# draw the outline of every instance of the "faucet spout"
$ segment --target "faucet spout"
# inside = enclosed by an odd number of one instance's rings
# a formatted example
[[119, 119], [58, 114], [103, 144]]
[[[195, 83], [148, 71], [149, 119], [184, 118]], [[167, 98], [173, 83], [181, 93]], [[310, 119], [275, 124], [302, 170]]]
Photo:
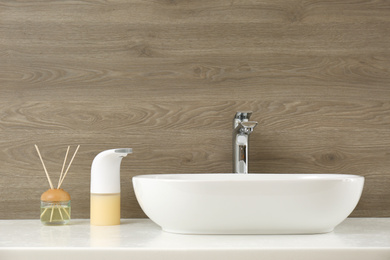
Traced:
[[250, 115], [251, 117], [252, 112], [249, 111], [245, 112], [237, 112], [234, 118], [233, 125], [233, 173], [248, 174], [248, 150], [249, 136], [253, 131], [256, 126], [257, 126], [258, 122], [254, 121], [249, 121]]

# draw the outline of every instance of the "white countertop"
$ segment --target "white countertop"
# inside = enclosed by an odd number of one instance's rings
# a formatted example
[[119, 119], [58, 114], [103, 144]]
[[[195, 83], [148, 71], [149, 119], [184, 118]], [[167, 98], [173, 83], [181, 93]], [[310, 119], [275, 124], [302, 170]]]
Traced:
[[335, 228], [333, 232], [325, 234], [307, 235], [183, 235], [167, 233], [161, 230], [158, 226], [148, 219], [123, 219], [121, 225], [115, 226], [90, 226], [88, 219], [72, 220], [71, 224], [66, 226], [43, 226], [39, 220], [0, 220], [0, 260], [35, 259], [67, 260], [90, 259], [110, 259], [114, 260], [129, 259], [135, 260], [164, 259], [221, 259], [225, 260], [234, 259], [246, 260], [255, 259], [314, 259], [319, 260], [323, 259], [390, 260], [390, 218], [349, 218]]

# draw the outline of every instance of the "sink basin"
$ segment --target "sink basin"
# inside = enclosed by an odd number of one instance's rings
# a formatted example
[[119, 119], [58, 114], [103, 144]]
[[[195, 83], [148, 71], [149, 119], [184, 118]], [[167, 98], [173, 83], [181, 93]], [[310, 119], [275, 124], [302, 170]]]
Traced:
[[347, 217], [355, 208], [360, 198], [364, 183], [364, 177], [355, 175], [333, 174], [158, 174], [154, 175], [141, 175], [133, 177], [134, 190], [138, 201], [145, 214], [165, 231], [174, 233], [191, 234], [305, 234], [330, 232]]

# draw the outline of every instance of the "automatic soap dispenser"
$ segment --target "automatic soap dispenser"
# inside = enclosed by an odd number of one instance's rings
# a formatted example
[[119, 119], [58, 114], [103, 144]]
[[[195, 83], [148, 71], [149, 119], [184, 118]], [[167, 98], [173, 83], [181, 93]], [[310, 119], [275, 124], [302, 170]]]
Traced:
[[120, 225], [120, 166], [122, 158], [133, 152], [131, 148], [122, 148], [120, 149], [113, 149], [104, 151], [98, 154], [94, 159], [92, 163], [91, 172], [90, 216], [90, 221], [91, 225], [97, 225], [101, 226], [108, 225]]

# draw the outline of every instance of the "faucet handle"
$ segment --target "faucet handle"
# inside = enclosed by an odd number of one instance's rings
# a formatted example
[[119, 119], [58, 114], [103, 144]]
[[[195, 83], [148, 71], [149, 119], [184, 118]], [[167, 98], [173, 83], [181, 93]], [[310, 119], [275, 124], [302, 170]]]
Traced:
[[249, 120], [250, 116], [251, 118], [252, 112], [253, 111], [238, 111], [240, 112], [236, 112], [234, 119], [240, 119], [238, 120], [242, 121], [246, 120], [245, 121]]

